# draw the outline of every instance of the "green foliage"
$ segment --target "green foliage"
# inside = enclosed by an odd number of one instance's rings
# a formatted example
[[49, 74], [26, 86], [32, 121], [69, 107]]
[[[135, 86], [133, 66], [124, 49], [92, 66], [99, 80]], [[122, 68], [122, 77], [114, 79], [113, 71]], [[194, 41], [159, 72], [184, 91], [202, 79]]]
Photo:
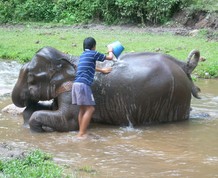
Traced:
[[127, 23], [139, 23], [143, 24], [148, 22], [155, 24], [160, 23], [164, 23], [172, 17], [174, 13], [181, 9], [190, 5], [189, 8], [192, 11], [203, 9], [207, 11], [213, 12], [218, 10], [218, 3], [213, 0], [194, 0], [190, 1], [186, 0], [121, 0], [42, 0], [0, 0], [0, 23], [17, 22], [31, 21], [32, 22], [59, 22], [67, 24], [78, 23], [86, 23], [91, 22], [95, 20], [100, 20], [108, 24]]
[[0, 23], [3, 23], [12, 22], [12, 21], [14, 18], [14, 12], [17, 5], [16, 1], [13, 0], [7, 1], [0, 0]]
[[127, 23], [131, 22], [143, 24], [147, 22], [154, 23], [162, 23], [168, 20], [176, 11], [180, 9], [185, 5], [188, 0], [123, 0], [42, 0], [0, 0], [0, 23], [28, 21], [35, 22], [49, 22], [74, 23], [87, 23], [96, 20], [100, 20], [108, 24], [121, 23]]
[[75, 1], [69, 0], [58, 0], [54, 6], [54, 7], [53, 11], [54, 9], [55, 15], [56, 17], [54, 21], [56, 22], [69, 23], [75, 23], [77, 20], [75, 15], [74, 14], [75, 8], [76, 10]]
[[39, 21], [50, 22], [55, 18], [53, 10], [54, 3], [50, 0], [26, 0], [25, 2], [17, 5], [15, 11], [15, 19], [18, 21], [33, 21], [37, 22]]
[[96, 17], [94, 18], [99, 18], [97, 19], [102, 20], [108, 24], [116, 24], [120, 22], [121, 21], [122, 21], [121, 17], [120, 16], [120, 11], [116, 5], [115, 4], [115, 0], [106, 1], [104, 0], [97, 0], [97, 1], [99, 5], [98, 10], [97, 8], [97, 13], [98, 13]]
[[40, 1], [42, 0], [9, 0], [3, 1], [5, 0], [0, 0], [0, 23], [14, 22], [27, 21], [38, 21], [51, 22], [54, 18], [53, 7], [54, 5], [52, 1], [48, 0]]
[[218, 62], [208, 62], [210, 63], [206, 66], [201, 66], [199, 70], [198, 68], [198, 74], [203, 78], [218, 78]]
[[146, 18], [150, 21], [154, 23], [163, 23], [169, 20], [170, 17], [178, 10], [183, 6], [181, 4], [185, 5], [186, 1], [178, 0], [159, 0], [161, 1], [148, 0], [147, 3], [146, 10], [147, 8], [147, 14]]
[[98, 5], [95, 0], [86, 1], [82, 0], [59, 0], [55, 3], [53, 11], [55, 12], [55, 16], [54, 20], [55, 22], [68, 23], [78, 23], [82, 22], [85, 23], [89, 21], [94, 17], [96, 9], [98, 6]]
[[218, 76], [217, 72], [218, 70], [218, 64], [216, 65], [212, 65], [207, 68], [207, 70], [209, 74], [210, 77], [213, 78], [217, 78]]
[[30, 152], [27, 156], [21, 159], [21, 158], [14, 159], [6, 161], [0, 161], [0, 174], [4, 175], [5, 177], [18, 178], [29, 178], [29, 177], [33, 178], [37, 178], [41, 177], [46, 178], [63, 178], [63, 173], [62, 175], [63, 170], [52, 162], [51, 160], [51, 156], [42, 152], [38, 150], [37, 150]]
[[117, 0], [115, 1], [115, 5], [117, 5], [120, 10], [120, 14], [123, 19], [130, 20], [130, 22], [137, 22], [141, 21], [142, 25], [143, 24], [145, 23], [144, 19], [146, 15], [146, 11], [145, 11], [147, 6], [146, 1], [136, 0]]

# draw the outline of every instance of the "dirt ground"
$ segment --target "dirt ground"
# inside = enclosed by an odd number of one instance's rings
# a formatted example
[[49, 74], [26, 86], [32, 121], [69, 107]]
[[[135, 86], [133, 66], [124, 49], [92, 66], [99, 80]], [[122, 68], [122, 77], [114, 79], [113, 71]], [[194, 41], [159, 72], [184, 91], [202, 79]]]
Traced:
[[193, 13], [192, 13], [185, 11], [181, 11], [174, 15], [173, 20], [174, 22], [182, 25], [185, 27], [190, 27], [195, 29], [208, 28], [215, 30], [217, 30], [218, 28], [218, 14], [217, 12], [209, 13], [211, 12], [200, 11]]
[[23, 158], [28, 152], [28, 151], [23, 149], [23, 148], [15, 146], [15, 145], [12, 144], [14, 143], [7, 143], [3, 142], [5, 143], [0, 143], [0, 161], [3, 160], [7, 160], [14, 159], [18, 158], [19, 159]]
[[79, 28], [92, 29], [101, 30], [108, 29], [113, 31], [114, 30], [122, 30], [138, 32], [140, 33], [145, 32], [160, 34], [161, 33], [167, 33], [165, 32], [171, 33], [175, 35], [188, 36], [193, 36], [197, 35], [200, 31], [201, 29], [205, 29], [206, 36], [208, 40], [213, 40], [218, 41], [218, 13], [213, 13], [199, 12], [192, 14], [191, 14], [187, 12], [178, 12], [173, 18], [172, 20], [173, 21], [161, 26], [146, 26], [130, 24], [126, 25], [106, 26], [107, 25], [96, 24], [76, 25], [69, 27], [72, 28], [76, 28], [81, 29]]
[[[76, 25], [56, 26], [44, 27], [47, 28], [62, 28], [67, 29], [65, 28], [88, 29], [103, 30], [105, 29], [113, 31], [114, 30], [121, 30], [132, 31], [141, 33], [145, 32], [154, 33], [158, 33], [158, 34], [167, 32], [175, 35], [188, 36], [192, 36], [197, 35], [200, 31], [201, 29], [205, 29], [206, 36], [208, 40], [213, 40], [218, 41], [218, 12], [211, 13], [202, 11], [192, 13], [184, 11], [181, 11], [174, 15], [174, 16], [171, 21], [165, 24], [160, 26], [156, 25], [145, 25], [143, 26], [139, 24], [138, 25], [134, 24], [116, 25], [105, 25], [101, 23], [81, 24]], [[12, 27], [18, 28], [24, 26], [21, 24], [14, 25], [8, 24], [4, 25], [0, 25], [0, 27], [5, 28], [14, 28]], [[38, 26], [40, 27], [35, 27], [38, 28], [42, 28], [42, 26]]]

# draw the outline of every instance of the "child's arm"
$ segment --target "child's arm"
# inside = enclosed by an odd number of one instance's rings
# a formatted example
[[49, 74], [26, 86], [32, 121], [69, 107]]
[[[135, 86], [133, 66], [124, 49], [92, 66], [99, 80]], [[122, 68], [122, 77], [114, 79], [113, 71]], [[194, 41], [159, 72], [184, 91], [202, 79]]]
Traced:
[[108, 55], [106, 56], [106, 60], [112, 60], [113, 58], [113, 52], [112, 54], [113, 48], [110, 46], [108, 46]]
[[104, 68], [100, 68], [96, 67], [96, 71], [99, 72], [104, 73], [102, 74], [107, 74], [111, 72], [112, 71], [112, 67]]
[[[110, 73], [112, 71], [112, 67], [104, 68], [99, 68], [97, 66], [95, 70], [98, 72], [102, 72], [100, 73], [106, 74]], [[113, 58], [113, 52], [112, 54], [113, 48], [110, 46], [108, 46], [108, 56], [106, 56], [106, 60], [112, 60]]]

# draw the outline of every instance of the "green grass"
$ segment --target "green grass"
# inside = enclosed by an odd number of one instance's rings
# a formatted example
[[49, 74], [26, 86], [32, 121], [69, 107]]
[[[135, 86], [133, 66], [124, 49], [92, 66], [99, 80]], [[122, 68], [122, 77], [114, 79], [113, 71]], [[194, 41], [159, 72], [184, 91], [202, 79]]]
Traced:
[[97, 170], [93, 169], [92, 166], [85, 165], [81, 167], [76, 167], [73, 169], [67, 165], [59, 165], [54, 162], [53, 159], [52, 155], [51, 155], [40, 150], [37, 149], [35, 150], [30, 151], [24, 155], [22, 155], [18, 158], [6, 159], [0, 159], [0, 178], [71, 178], [90, 177], [94, 177], [98, 174]]
[[0, 177], [21, 178], [49, 178], [60, 178], [67, 177], [69, 176], [64, 176], [63, 171], [64, 170], [53, 162], [52, 161], [52, 157], [49, 155], [40, 151], [41, 150], [37, 150], [30, 152], [25, 158], [20, 158], [4, 161], [0, 161]]
[[181, 60], [185, 60], [192, 49], [196, 49], [200, 50], [202, 56], [206, 58], [206, 62], [199, 63], [199, 64], [195, 71], [195, 74], [203, 78], [207, 72], [212, 77], [218, 77], [218, 42], [216, 41], [206, 39], [206, 31], [202, 30], [199, 35], [194, 37], [188, 36], [176, 36], [169, 33], [159, 34], [149, 33], [141, 31], [128, 30], [122, 30], [118, 28], [111, 30], [102, 29], [98, 30], [94, 29], [78, 29], [70, 27], [61, 27], [51, 28], [48, 26], [11, 26], [10, 28], [0, 27], [0, 58], [17, 60], [23, 62], [29, 61], [34, 55], [36, 51], [45, 46], [51, 46], [70, 54], [79, 56], [82, 51], [82, 43], [85, 37], [91, 36], [95, 38], [97, 42], [97, 50], [101, 52], [106, 52], [106, 45], [118, 40], [122, 43], [125, 48], [125, 52], [130, 52], [135, 51], [139, 52], [146, 51], [154, 51], [158, 50], [160, 52], [169, 54]]

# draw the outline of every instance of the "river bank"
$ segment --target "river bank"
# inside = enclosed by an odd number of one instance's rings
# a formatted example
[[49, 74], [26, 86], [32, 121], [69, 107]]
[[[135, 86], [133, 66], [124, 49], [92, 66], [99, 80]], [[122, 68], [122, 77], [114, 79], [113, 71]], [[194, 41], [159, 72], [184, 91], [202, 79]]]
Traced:
[[200, 52], [202, 57], [206, 59], [206, 61], [199, 64], [195, 71], [193, 76], [196, 78], [214, 78], [218, 77], [218, 61], [217, 57], [218, 45], [218, 41], [216, 41], [216, 30], [208, 29], [201, 29], [185, 28], [180, 26], [174, 27], [140, 27], [123, 25], [119, 26], [107, 26], [99, 24], [64, 26], [47, 24], [39, 25], [32, 25], [25, 24], [21, 25], [5, 25], [0, 26], [0, 33], [2, 34], [0, 38], [0, 58], [15, 60], [22, 63], [30, 61], [36, 52], [41, 48], [45, 46], [51, 46], [63, 52], [77, 56], [81, 54], [82, 50], [82, 40], [88, 36], [93, 36], [97, 41], [97, 51], [106, 52], [106, 46], [111, 43], [118, 40], [122, 43], [125, 48], [124, 53], [150, 51], [168, 54], [180, 60], [185, 60], [190, 52], [194, 49], [198, 49]]

